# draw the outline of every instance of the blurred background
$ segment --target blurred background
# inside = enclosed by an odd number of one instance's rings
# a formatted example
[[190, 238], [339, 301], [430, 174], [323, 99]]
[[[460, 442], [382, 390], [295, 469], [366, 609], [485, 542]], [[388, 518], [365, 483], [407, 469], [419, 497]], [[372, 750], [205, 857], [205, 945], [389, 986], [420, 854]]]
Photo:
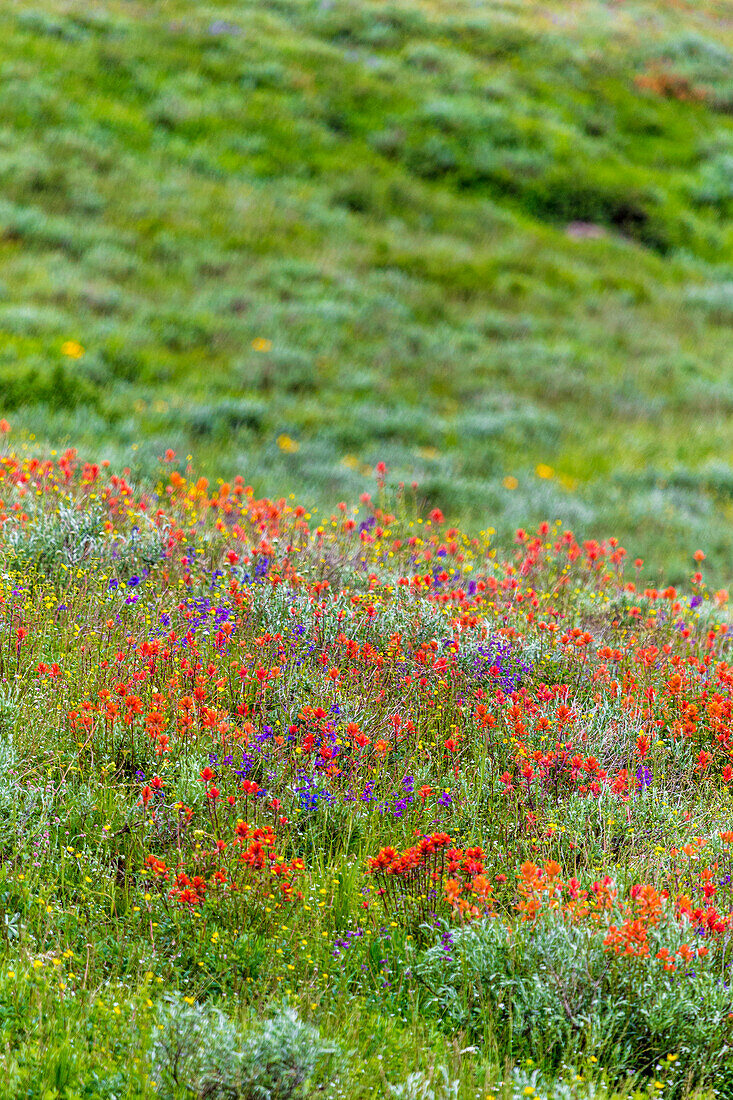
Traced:
[[390, 481], [419, 482], [418, 497], [453, 520], [507, 534], [517, 526], [561, 519], [581, 538], [615, 535], [645, 563], [647, 579], [677, 583], [690, 575], [694, 549], [706, 549], [711, 581], [724, 585], [733, 575], [733, 10], [730, 0], [382, 0], [271, 0], [260, 2], [26, 0], [0, 6], [0, 413], [42, 445], [67, 446], [153, 476], [167, 447], [211, 477], [243, 474], [259, 493], [329, 507], [373, 487], [375, 463], [386, 462]]

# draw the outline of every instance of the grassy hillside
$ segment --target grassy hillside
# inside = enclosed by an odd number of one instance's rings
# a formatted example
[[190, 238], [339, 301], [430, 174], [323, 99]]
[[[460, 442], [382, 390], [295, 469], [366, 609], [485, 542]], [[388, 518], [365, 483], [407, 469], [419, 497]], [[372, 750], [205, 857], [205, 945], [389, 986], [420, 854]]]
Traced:
[[533, 520], [561, 518], [585, 536], [613, 532], [674, 582], [688, 573], [689, 552], [704, 544], [716, 582], [730, 580], [733, 555], [733, 352], [733, 29], [728, 2], [600, 2], [384, 3], [302, 0], [224, 3], [39, 0], [0, 9], [0, 378], [2, 414], [52, 445], [67, 439], [89, 453], [105, 452], [137, 472], [152, 469], [166, 446], [195, 455], [200, 468], [228, 477], [240, 472], [260, 491], [297, 491], [312, 503], [355, 495], [368, 483], [371, 466], [383, 459], [393, 480], [418, 480], [423, 496], [449, 516], [502, 529]]

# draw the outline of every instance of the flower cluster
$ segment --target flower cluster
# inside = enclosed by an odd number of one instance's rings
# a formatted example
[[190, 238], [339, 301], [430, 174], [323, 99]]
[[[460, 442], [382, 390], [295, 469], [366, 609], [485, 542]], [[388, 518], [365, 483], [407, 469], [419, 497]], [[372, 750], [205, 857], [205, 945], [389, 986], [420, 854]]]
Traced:
[[446, 901], [461, 917], [477, 917], [491, 912], [493, 888], [484, 873], [484, 851], [481, 847], [457, 848], [448, 833], [436, 832], [422, 837], [418, 843], [400, 852], [389, 846], [383, 847], [376, 856], [368, 860], [368, 870], [379, 885], [378, 893], [389, 915], [402, 919], [426, 918], [440, 908], [440, 903]]

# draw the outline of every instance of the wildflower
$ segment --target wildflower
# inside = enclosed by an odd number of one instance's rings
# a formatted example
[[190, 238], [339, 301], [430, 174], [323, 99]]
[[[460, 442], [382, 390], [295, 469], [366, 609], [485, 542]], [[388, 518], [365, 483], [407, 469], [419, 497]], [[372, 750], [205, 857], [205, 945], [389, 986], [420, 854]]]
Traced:
[[80, 359], [84, 354], [85, 349], [80, 343], [75, 340], [67, 340], [62, 344], [61, 349], [62, 354], [73, 359]]
[[636, 772], [637, 787], [640, 792], [648, 788], [652, 785], [652, 771], [649, 767], [640, 765], [637, 769]]
[[667, 687], [670, 694], [675, 695], [679, 694], [682, 684], [682, 678], [679, 673], [674, 673], [669, 679], [667, 683]]
[[295, 453], [299, 450], [300, 446], [299, 442], [293, 439], [285, 433], [283, 433], [278, 436], [276, 441], [279, 448], [286, 453]]

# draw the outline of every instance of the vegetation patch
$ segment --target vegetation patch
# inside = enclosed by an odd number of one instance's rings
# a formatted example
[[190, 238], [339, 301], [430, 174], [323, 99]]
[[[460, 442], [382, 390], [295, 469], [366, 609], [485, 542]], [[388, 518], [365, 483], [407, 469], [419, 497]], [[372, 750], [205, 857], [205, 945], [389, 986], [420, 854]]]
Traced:
[[512, 544], [450, 526], [437, 505], [427, 512], [381, 462], [369, 493], [316, 515], [292, 498], [259, 498], [242, 477], [212, 485], [169, 447], [159, 458], [155, 481], [76, 456], [8, 445], [10, 426], [2, 420], [0, 541], [0, 1021], [7, 1095], [74, 1098], [147, 1097], [294, 1100], [307, 1097], [530, 1098], [713, 1097], [731, 1093], [732, 765], [729, 593], [708, 587], [705, 552], [694, 552], [684, 586], [647, 587], [618, 539], [582, 539], [557, 523], [517, 529]]

